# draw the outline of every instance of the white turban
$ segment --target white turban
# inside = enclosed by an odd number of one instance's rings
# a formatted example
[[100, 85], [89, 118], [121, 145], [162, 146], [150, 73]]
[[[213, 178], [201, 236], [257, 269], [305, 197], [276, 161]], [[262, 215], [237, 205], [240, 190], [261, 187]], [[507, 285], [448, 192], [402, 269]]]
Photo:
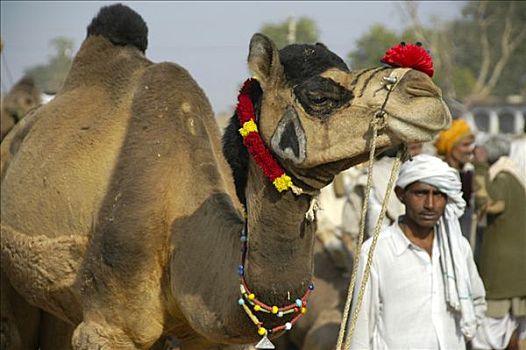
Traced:
[[464, 212], [466, 205], [465, 201], [462, 197], [461, 187], [461, 183], [458, 171], [450, 166], [445, 162], [438, 158], [427, 154], [421, 154], [414, 157], [410, 160], [403, 163], [400, 169], [399, 176], [396, 185], [402, 188], [404, 188], [416, 181], [422, 182], [436, 187], [443, 193], [447, 195], [448, 199], [445, 212], [446, 220], [452, 220], [461, 216]]
[[402, 164], [396, 185], [403, 188], [417, 181], [431, 185], [448, 196], [444, 214], [439, 220], [436, 238], [439, 247], [441, 268], [443, 273], [446, 301], [450, 307], [461, 314], [461, 320], [460, 324], [462, 333], [469, 339], [474, 337], [477, 326], [477, 320], [471, 290], [471, 285], [466, 258], [461, 253], [461, 240], [465, 239], [462, 234], [458, 219], [464, 212], [466, 204], [462, 196], [459, 172], [437, 157], [425, 154], [420, 154]]

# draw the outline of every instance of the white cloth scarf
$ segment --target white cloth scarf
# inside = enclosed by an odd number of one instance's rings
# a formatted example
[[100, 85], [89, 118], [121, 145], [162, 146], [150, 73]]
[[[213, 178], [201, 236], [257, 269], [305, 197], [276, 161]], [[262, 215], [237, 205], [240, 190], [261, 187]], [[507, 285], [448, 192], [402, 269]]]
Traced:
[[465, 258], [461, 253], [460, 248], [463, 237], [458, 219], [464, 212], [466, 204], [462, 197], [460, 177], [458, 171], [439, 158], [425, 154], [420, 154], [402, 164], [396, 185], [403, 188], [417, 181], [432, 185], [448, 197], [444, 214], [439, 220], [437, 234], [437, 241], [440, 251], [440, 261], [444, 282], [446, 303], [454, 310], [461, 315], [460, 328], [465, 337], [471, 340], [474, 336], [478, 325], [472, 296], [470, 276]]

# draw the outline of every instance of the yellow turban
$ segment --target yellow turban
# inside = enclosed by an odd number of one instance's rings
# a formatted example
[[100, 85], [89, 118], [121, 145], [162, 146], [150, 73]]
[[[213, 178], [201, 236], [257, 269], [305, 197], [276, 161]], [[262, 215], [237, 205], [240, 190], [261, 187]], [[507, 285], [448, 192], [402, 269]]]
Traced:
[[440, 132], [435, 142], [435, 146], [438, 154], [441, 155], [446, 155], [450, 153], [454, 145], [461, 139], [472, 134], [471, 130], [467, 122], [463, 119], [457, 119], [452, 121], [452, 126], [448, 129]]

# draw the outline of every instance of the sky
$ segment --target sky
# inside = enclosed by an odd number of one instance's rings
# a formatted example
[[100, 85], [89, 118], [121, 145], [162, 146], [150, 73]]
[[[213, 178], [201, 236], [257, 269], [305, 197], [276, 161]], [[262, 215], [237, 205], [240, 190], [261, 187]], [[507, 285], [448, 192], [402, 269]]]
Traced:
[[[400, 10], [401, 2], [389, 1], [197, 1], [120, 1], [139, 13], [147, 24], [149, 32], [149, 42], [146, 56], [154, 62], [174, 62], [186, 68], [206, 93], [216, 113], [230, 113], [234, 108], [240, 84], [250, 76], [246, 61], [250, 39], [265, 24], [277, 24], [285, 21], [289, 17], [308, 17], [314, 20], [320, 31], [320, 41], [345, 60], [348, 53], [355, 48], [355, 41], [369, 30], [373, 24], [382, 24], [392, 30], [401, 31], [406, 20]], [[54, 38], [62, 36], [73, 40], [75, 54], [85, 38], [87, 26], [101, 7], [115, 2], [111, 1], [8, 1], [1, 0], [1, 35], [4, 45], [2, 52], [1, 69], [2, 95], [16, 82], [23, 77], [24, 71], [33, 66], [47, 63], [49, 57], [55, 54], [49, 42]], [[420, 18], [425, 25], [430, 25], [433, 20], [445, 21], [460, 17], [464, 1], [420, 1], [418, 6]]]

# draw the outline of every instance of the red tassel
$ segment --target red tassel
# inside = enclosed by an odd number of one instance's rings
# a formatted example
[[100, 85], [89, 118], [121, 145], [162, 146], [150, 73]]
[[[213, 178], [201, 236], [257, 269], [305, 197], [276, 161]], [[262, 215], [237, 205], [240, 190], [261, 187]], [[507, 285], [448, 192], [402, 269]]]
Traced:
[[432, 77], [434, 73], [432, 58], [430, 54], [421, 46], [417, 45], [401, 43], [390, 48], [385, 54], [381, 61], [394, 67], [411, 68], [423, 72], [429, 76]]

